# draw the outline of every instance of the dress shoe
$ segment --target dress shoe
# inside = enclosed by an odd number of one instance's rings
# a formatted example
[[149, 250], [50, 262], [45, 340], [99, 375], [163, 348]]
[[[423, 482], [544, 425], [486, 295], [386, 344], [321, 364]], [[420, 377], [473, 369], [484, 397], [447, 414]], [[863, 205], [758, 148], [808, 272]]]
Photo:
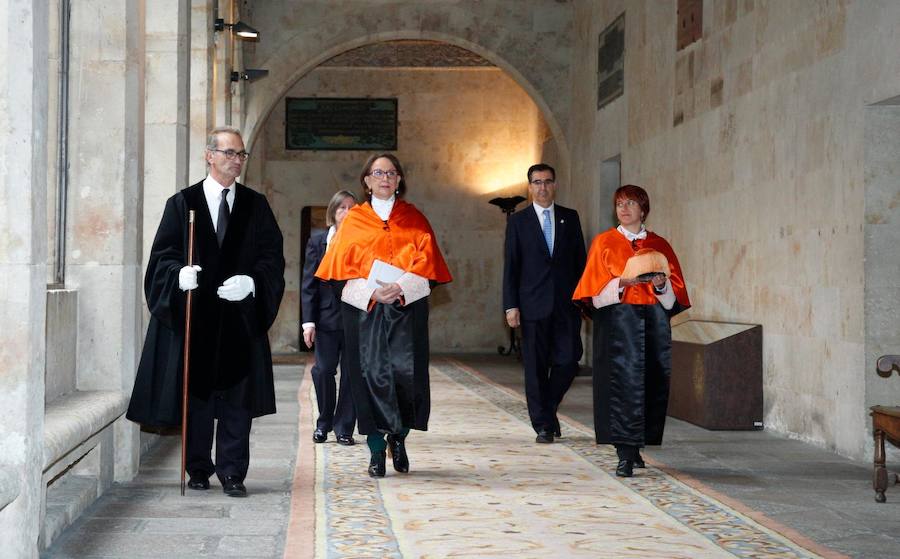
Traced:
[[634, 468], [646, 468], [645, 463], [642, 457], [641, 457], [639, 453], [637, 457], [634, 461], [633, 464]]
[[347, 446], [351, 446], [357, 444], [351, 435], [336, 435], [336, 442], [341, 445]]
[[554, 434], [550, 432], [546, 431], [539, 431], [534, 442], [539, 443], [548, 444], [554, 442]]
[[204, 473], [200, 472], [194, 472], [189, 474], [190, 478], [187, 484], [188, 488], [195, 490], [208, 490], [210, 487], [208, 476]]
[[327, 439], [327, 433], [320, 429], [316, 429], [313, 434], [312, 438], [315, 443], [324, 443]]
[[223, 492], [230, 497], [244, 497], [248, 494], [246, 488], [237, 476], [227, 476], [222, 480]]
[[405, 446], [405, 438], [388, 435], [387, 438], [388, 448], [391, 454], [394, 470], [403, 474], [409, 472], [409, 461]]
[[377, 452], [371, 452], [370, 463], [368, 469], [368, 473], [370, 477], [384, 477], [386, 472], [386, 451], [382, 450]]
[[616, 476], [621, 477], [633, 477], [633, 460], [620, 460], [617, 467], [615, 472]]

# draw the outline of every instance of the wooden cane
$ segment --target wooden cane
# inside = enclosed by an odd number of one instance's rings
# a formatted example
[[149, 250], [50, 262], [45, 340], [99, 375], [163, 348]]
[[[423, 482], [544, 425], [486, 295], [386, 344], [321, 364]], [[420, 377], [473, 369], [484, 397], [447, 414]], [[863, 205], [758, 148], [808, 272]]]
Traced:
[[[188, 417], [188, 401], [190, 342], [191, 328], [192, 290], [188, 290], [186, 297], [185, 332], [183, 355], [182, 415], [181, 430], [181, 496], [185, 495], [186, 449]], [[189, 233], [187, 266], [193, 266], [194, 233], [195, 210], [189, 210]]]

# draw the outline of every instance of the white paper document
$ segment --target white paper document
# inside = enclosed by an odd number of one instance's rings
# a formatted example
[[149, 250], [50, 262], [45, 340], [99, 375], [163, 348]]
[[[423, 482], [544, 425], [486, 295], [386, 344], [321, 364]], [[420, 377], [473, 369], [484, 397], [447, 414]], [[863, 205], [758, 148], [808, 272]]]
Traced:
[[397, 281], [405, 272], [401, 269], [380, 260], [376, 259], [373, 263], [370, 273], [367, 279], [367, 287], [373, 289], [381, 287], [376, 280], [386, 283], [392, 283]]

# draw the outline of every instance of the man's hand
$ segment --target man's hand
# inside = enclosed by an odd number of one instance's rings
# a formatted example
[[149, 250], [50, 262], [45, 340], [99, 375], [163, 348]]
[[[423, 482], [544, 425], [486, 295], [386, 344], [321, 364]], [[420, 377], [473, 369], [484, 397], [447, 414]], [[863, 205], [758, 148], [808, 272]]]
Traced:
[[520, 312], [518, 308], [514, 308], [507, 310], [505, 314], [507, 323], [511, 328], [515, 328], [520, 326], [521, 322], [520, 317]]
[[312, 347], [315, 340], [315, 333], [316, 331], [314, 326], [312, 327], [308, 327], [303, 329], [303, 339], [305, 344], [308, 348]]
[[243, 300], [254, 291], [255, 286], [254, 281], [250, 276], [242, 275], [235, 275], [224, 281], [217, 291], [217, 295], [222, 299], [234, 302]]
[[198, 265], [194, 265], [192, 266], [186, 266], [180, 269], [179, 274], [179, 287], [182, 291], [186, 291], [196, 289], [198, 285], [197, 273], [203, 269]]
[[392, 304], [402, 296], [402, 288], [396, 283], [385, 283], [379, 280], [376, 280], [379, 286], [381, 286], [374, 291], [372, 297], [377, 302], [387, 304]]

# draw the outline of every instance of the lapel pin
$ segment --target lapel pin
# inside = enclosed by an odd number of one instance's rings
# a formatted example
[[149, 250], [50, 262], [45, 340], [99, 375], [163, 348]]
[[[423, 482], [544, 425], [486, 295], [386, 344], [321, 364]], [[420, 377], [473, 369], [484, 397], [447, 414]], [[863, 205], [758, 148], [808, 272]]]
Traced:
[[565, 223], [564, 219], [560, 219], [560, 223], [563, 224], [561, 223]]

